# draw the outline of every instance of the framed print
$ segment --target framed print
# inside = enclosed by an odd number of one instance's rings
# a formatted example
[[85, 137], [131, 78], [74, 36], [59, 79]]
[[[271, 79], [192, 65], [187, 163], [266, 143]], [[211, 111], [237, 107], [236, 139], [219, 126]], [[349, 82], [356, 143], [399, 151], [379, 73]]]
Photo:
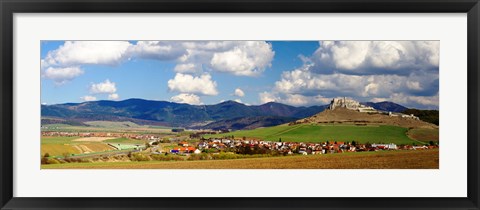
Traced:
[[108, 1], [74, 2], [42, 1], [2, 1], [1, 63], [2, 67], [1, 192], [1, 209], [65, 209], [74, 208], [97, 209], [276, 209], [355, 209], [386, 208], [409, 209], [478, 209], [478, 30], [478, 1], [413, 1], [407, 2], [343, 1], [339, 2], [311, 1], [296, 2], [288, 1], [223, 2], [219, 1]]

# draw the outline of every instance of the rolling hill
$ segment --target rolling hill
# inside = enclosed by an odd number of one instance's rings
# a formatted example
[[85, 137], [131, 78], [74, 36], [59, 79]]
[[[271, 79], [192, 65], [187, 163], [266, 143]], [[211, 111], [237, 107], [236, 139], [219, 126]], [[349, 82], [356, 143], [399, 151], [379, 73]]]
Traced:
[[438, 129], [438, 126], [421, 120], [417, 120], [409, 118], [405, 118], [400, 116], [390, 116], [386, 114], [382, 113], [364, 113], [344, 108], [337, 108], [333, 110], [328, 109], [313, 116], [292, 122], [291, 124], [308, 124], [312, 123], [319, 124], [347, 124], [363, 126], [364, 125], [386, 125], [397, 126], [407, 128], [427, 128]]
[[[80, 125], [84, 122], [91, 121], [130, 121], [142, 125], [156, 125], [176, 127], [213, 128], [238, 129], [251, 129], [259, 127], [272, 126], [281, 124], [312, 116], [326, 109], [329, 105], [324, 105], [305, 107], [296, 107], [274, 102], [271, 102], [260, 105], [247, 105], [233, 101], [226, 101], [218, 104], [210, 105], [192, 105], [188, 104], [163, 101], [158, 101], [139, 99], [128, 99], [121, 101], [110, 101], [104, 100], [79, 103], [70, 103], [41, 106], [42, 119], [42, 123], [46, 124], [52, 122], [76, 125]], [[369, 103], [373, 107], [382, 107], [378, 110], [391, 111], [395, 111], [406, 107], [391, 102]]]
[[309, 117], [285, 124], [266, 128], [259, 128], [252, 130], [242, 130], [223, 134], [209, 135], [203, 136], [206, 138], [212, 137], [233, 136], [238, 138], [257, 139], [275, 141], [283, 141], [300, 142], [353, 141], [360, 143], [380, 143], [411, 144], [425, 144], [430, 141], [438, 142], [439, 136], [439, 131], [437, 125], [415, 119], [398, 116], [390, 116], [382, 112], [378, 113], [366, 113], [340, 107], [332, 110], [328, 109]]
[[[51, 105], [41, 105], [42, 119], [51, 119], [43, 122], [53, 121], [52, 120], [58, 121], [75, 122], [79, 123], [89, 121], [130, 121], [140, 124], [150, 124], [172, 126], [195, 127], [206, 125], [209, 123], [232, 119], [250, 118], [255, 117], [264, 117], [268, 116], [270, 118], [256, 118], [257, 126], [276, 125], [271, 122], [286, 123], [285, 119], [294, 120], [310, 116], [324, 110], [326, 106], [296, 107], [272, 102], [261, 105], [250, 106], [232, 101], [228, 101], [212, 105], [193, 105], [162, 101], [155, 101], [139, 99], [129, 99], [122, 101], [98, 101], [78, 103], [70, 103]], [[260, 120], [265, 120], [265, 122], [257, 122]], [[247, 126], [253, 123], [247, 123]]]

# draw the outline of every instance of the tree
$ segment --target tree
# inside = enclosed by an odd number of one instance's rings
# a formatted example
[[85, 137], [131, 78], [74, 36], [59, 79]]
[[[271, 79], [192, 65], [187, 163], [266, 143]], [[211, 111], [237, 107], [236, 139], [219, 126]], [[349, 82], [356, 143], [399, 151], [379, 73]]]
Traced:
[[356, 142], [354, 141], [353, 140], [351, 144], [354, 146], [356, 146]]
[[50, 157], [49, 153], [45, 153], [43, 157], [47, 157], [46, 158]]
[[432, 146], [434, 146], [434, 142], [433, 141], [429, 141], [429, 145]]
[[279, 142], [282, 142], [282, 140], [283, 139], [279, 138]]

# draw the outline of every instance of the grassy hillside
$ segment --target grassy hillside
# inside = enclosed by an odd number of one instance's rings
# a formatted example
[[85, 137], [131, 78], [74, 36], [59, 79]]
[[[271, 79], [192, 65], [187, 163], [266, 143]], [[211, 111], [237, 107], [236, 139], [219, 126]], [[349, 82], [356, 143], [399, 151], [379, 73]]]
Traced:
[[364, 143], [368, 142], [373, 143], [388, 143], [405, 144], [420, 143], [411, 139], [406, 134], [408, 129], [402, 127], [382, 125], [376, 126], [335, 125], [325, 125], [303, 124], [288, 126], [284, 125], [272, 127], [249, 130], [237, 131], [225, 134], [210, 135], [206, 135], [205, 138], [214, 137], [221, 137], [226, 135], [230, 136], [239, 137], [256, 138], [265, 140], [278, 141], [281, 137], [282, 141], [305, 142], [344, 141], [355, 141], [360, 143]]

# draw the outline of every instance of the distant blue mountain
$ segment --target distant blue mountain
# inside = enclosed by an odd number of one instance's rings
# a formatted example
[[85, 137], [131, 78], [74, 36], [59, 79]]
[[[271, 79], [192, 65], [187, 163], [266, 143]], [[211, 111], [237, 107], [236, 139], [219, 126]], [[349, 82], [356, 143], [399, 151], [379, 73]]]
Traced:
[[[232, 127], [227, 125], [222, 127], [220, 123], [234, 125], [235, 129], [250, 128], [278, 125], [299, 119], [309, 117], [326, 109], [328, 105], [304, 107], [296, 107], [274, 102], [270, 102], [265, 104], [251, 106], [233, 101], [226, 101], [218, 104], [210, 105], [193, 105], [163, 101], [158, 101], [139, 99], [128, 99], [121, 101], [109, 101], [105, 100], [79, 103], [70, 103], [51, 105], [41, 105], [41, 112], [44, 123], [52, 122], [52, 119], [60, 119], [69, 122], [80, 122], [101, 120], [110, 121], [130, 121], [141, 124], [153, 124], [170, 126], [193, 127], [206, 126], [211, 128], [215, 127], [230, 128]], [[386, 102], [374, 103], [368, 102], [363, 104], [366, 104], [380, 110], [386, 111], [401, 112], [407, 108], [391, 102]], [[238, 121], [241, 123], [236, 123], [232, 121]]]
[[97, 101], [78, 103], [69, 103], [53, 105], [42, 105], [41, 109], [42, 117], [59, 118], [71, 121], [77, 121], [81, 122], [98, 120], [119, 121], [128, 120], [148, 124], [160, 124], [174, 126], [182, 126], [187, 127], [191, 125], [207, 122], [212, 122], [237, 118], [266, 116], [275, 117], [291, 118], [293, 120], [307, 117], [324, 110], [326, 106], [296, 107], [272, 102], [256, 106], [248, 106], [244, 104], [233, 101], [228, 101], [213, 105], [193, 105], [162, 101], [157, 101], [138, 99], [129, 99], [122, 101]]
[[395, 112], [400, 113], [408, 109], [409, 108], [407, 108], [403, 106], [392, 102], [385, 101], [383, 102], [376, 102], [378, 103], [370, 102], [364, 102], [360, 103], [372, 107], [377, 110], [391, 112]]

